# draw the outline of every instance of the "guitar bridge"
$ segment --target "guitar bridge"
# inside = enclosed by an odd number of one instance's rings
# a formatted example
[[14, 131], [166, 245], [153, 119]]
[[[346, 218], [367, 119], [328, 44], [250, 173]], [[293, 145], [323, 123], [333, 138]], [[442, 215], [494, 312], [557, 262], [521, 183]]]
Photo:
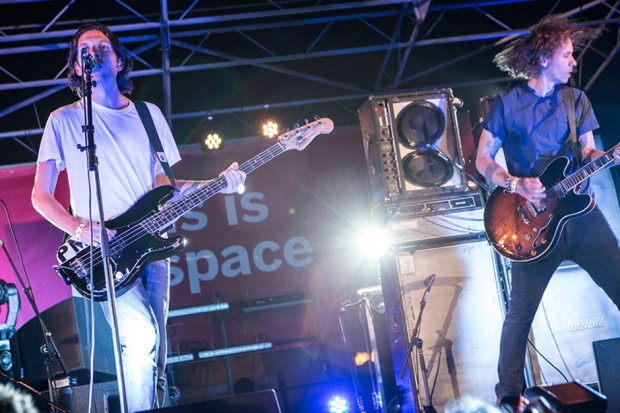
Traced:
[[75, 274], [80, 278], [87, 278], [89, 273], [87, 269], [83, 263], [80, 259], [76, 259], [70, 264]]

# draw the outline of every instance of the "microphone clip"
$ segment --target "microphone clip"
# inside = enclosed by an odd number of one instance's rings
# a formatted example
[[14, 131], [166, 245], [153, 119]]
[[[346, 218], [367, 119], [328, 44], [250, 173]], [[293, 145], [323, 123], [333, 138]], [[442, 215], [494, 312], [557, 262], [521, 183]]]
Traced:
[[83, 70], [86, 72], [86, 71], [90, 72], [96, 67], [96, 63], [97, 63], [94, 57], [90, 54], [86, 48], [82, 48], [81, 50], [81, 54]]

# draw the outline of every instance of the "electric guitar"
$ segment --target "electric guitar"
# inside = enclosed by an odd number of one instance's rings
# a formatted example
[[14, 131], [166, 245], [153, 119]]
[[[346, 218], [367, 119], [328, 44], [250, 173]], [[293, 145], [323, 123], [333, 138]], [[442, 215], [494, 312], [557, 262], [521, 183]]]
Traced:
[[[169, 203], [162, 209], [162, 205], [174, 195], [173, 186], [160, 186], [148, 192], [123, 214], [105, 223], [106, 227], [118, 231], [109, 243], [111, 272], [117, 297], [121, 295], [133, 284], [141, 269], [150, 262], [170, 257], [180, 251], [186, 244], [185, 237], [179, 236], [164, 239], [161, 235], [181, 216], [227, 187], [225, 177], [221, 176], [176, 201]], [[106, 279], [101, 248], [93, 248], [93, 266], [92, 277], [90, 272], [91, 260], [90, 247], [69, 237], [60, 247], [57, 252], [58, 265], [54, 267], [67, 284], [71, 284], [85, 297], [104, 302], [107, 298]], [[335, 125], [329, 118], [322, 118], [277, 137], [277, 143], [241, 165], [239, 169], [248, 174], [287, 150], [303, 150], [317, 135], [330, 133]]]
[[564, 226], [569, 220], [587, 214], [595, 207], [596, 202], [590, 195], [575, 193], [578, 185], [603, 168], [614, 162], [613, 152], [616, 146], [567, 177], [571, 162], [565, 157], [558, 157], [549, 164], [539, 178], [545, 188], [546, 198], [538, 202], [531, 202], [516, 193], [510, 193], [504, 188], [498, 187], [493, 191], [486, 204], [484, 214], [484, 222], [486, 235], [492, 247], [502, 256], [512, 261], [523, 262], [534, 262], [542, 259], [553, 250]]

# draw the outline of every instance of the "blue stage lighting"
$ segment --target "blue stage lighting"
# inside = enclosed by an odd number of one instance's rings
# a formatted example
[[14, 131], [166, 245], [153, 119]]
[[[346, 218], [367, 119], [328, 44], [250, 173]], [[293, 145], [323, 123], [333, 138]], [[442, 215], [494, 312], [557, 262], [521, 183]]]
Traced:
[[343, 397], [337, 396], [336, 396], [330, 399], [328, 403], [330, 413], [344, 413], [348, 412], [349, 408], [347, 401]]

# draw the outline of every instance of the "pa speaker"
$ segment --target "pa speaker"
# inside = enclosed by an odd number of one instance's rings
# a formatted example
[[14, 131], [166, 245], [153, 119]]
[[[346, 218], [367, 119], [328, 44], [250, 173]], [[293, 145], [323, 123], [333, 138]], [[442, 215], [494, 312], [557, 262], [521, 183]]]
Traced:
[[451, 88], [431, 91], [381, 96], [371, 96], [358, 110], [367, 163], [367, 172], [373, 204], [380, 202], [397, 202], [413, 198], [451, 195], [469, 190], [459, 166], [463, 166], [463, 156], [460, 142], [454, 97]]
[[[528, 399], [539, 397], [545, 399], [553, 409], [559, 412], [566, 413], [605, 413], [607, 410], [607, 398], [593, 389], [579, 382], [573, 382], [550, 386], [538, 386], [528, 389], [525, 394]], [[615, 412], [618, 410], [610, 410], [610, 412]]]
[[[495, 373], [499, 354], [499, 341], [503, 317], [504, 302], [499, 291], [499, 271], [495, 253], [484, 239], [475, 239], [457, 244], [422, 248], [399, 247], [381, 260], [381, 276], [392, 356], [397, 388], [402, 396], [401, 404], [402, 412], [420, 412], [431, 404], [440, 412], [447, 401], [468, 394], [486, 400], [495, 400], [494, 389], [497, 378]], [[428, 372], [428, 389], [422, 379], [421, 368], [423, 361]], [[409, 355], [408, 352], [414, 338], [422, 340]], [[418, 336], [414, 337], [415, 329], [419, 325]], [[427, 400], [426, 395], [431, 395], [432, 400]]]
[[242, 394], [214, 400], [203, 401], [189, 404], [184, 404], [153, 410], [145, 411], [141, 413], [153, 412], [154, 413], [220, 413], [224, 412], [229, 413], [281, 413], [275, 390], [262, 391]]
[[[92, 322], [90, 301], [80, 297], [71, 297], [41, 312], [41, 316], [66, 367], [68, 374], [76, 379], [80, 385], [89, 382], [91, 367], [94, 371], [95, 380], [99, 382], [115, 380], [115, 363], [111, 332], [100, 305], [94, 304], [95, 318]], [[45, 342], [39, 319], [34, 317], [19, 328], [11, 339], [14, 373], [16, 378], [39, 390], [47, 389], [47, 375], [44, 355], [41, 350]], [[58, 360], [55, 356], [51, 365], [52, 373], [57, 379], [65, 376]], [[90, 330], [95, 327], [96, 356], [92, 367], [90, 361], [90, 351], [92, 344]]]
[[620, 351], [620, 338], [613, 338], [613, 339], [594, 341], [593, 348], [597, 367], [599, 390], [608, 398], [608, 412], [620, 412], [620, 386], [618, 386], [618, 379], [620, 376], [620, 364], [617, 362]]

